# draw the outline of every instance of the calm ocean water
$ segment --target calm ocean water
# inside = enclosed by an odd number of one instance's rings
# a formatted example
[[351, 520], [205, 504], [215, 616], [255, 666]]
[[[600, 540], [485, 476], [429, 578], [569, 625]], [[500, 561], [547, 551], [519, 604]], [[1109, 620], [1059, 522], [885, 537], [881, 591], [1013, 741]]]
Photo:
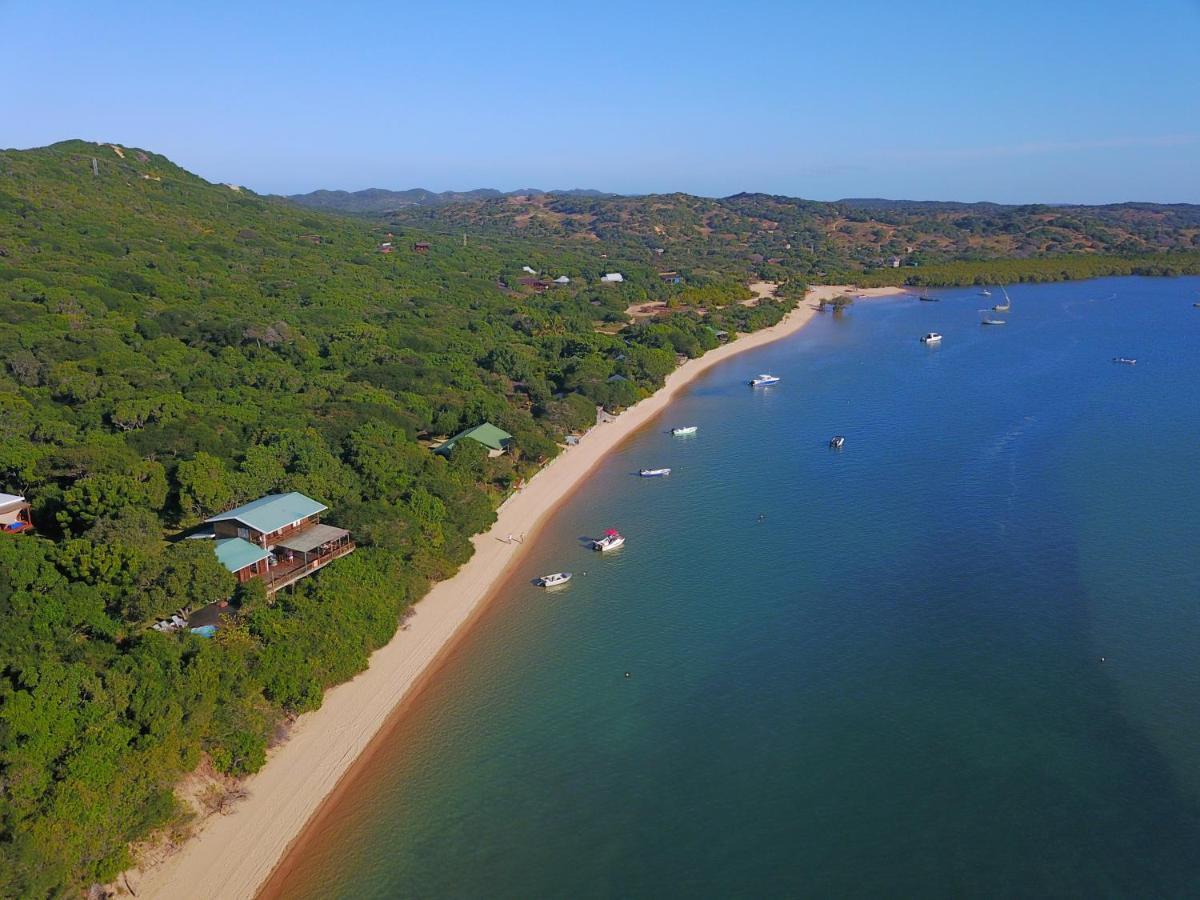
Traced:
[[[1180, 896], [1200, 894], [1200, 315], [1200, 279], [1121, 279], [1012, 288], [1006, 327], [980, 327], [978, 309], [992, 302], [965, 288], [937, 292], [943, 302], [872, 301], [711, 370], [654, 425], [616, 452], [549, 524], [520, 573], [356, 782], [282, 890], [290, 898], [829, 896]], [[627, 547], [602, 559], [577, 540], [613, 524], [629, 537]], [[524, 580], [564, 568], [577, 574], [566, 588], [542, 592]], [[752, 390], [744, 382], [762, 370], [784, 377], [776, 388]], [[672, 466], [668, 480], [639, 480], [639, 466]], [[671, 424], [699, 424], [690, 440], [665, 434]], [[941, 348], [917, 342], [928, 329], [946, 334]], [[847, 436], [840, 453], [826, 447], [835, 432]], [[1111, 363], [1115, 355], [1138, 358], [1133, 368]]]

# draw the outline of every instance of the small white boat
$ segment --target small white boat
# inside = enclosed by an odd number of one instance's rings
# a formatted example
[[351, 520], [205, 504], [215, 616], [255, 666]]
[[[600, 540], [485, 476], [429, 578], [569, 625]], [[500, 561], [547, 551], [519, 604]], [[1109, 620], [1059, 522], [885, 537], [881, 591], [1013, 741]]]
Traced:
[[1118, 357], [1114, 357], [1112, 361], [1117, 364], [1128, 365], [1136, 365], [1136, 358]]
[[753, 387], [766, 386], [774, 385], [781, 380], [779, 377], [768, 374], [762, 374], [750, 380], [749, 385]]
[[626, 539], [615, 529], [609, 529], [605, 531], [603, 538], [592, 540], [592, 548], [597, 551], [604, 552], [617, 549], [624, 545]]
[[573, 573], [567, 572], [561, 572], [543, 576], [537, 579], [537, 585], [544, 587], [554, 587], [567, 583], [571, 578]]
[[1002, 290], [1004, 297], [1004, 303], [993, 306], [993, 311], [1006, 312], [1010, 311], [1011, 307], [1011, 300], [1007, 294], [1006, 290], [1002, 285]]
[[830, 440], [829, 444], [830, 448], [836, 449], [840, 449], [844, 446], [845, 440], [844, 436], [840, 435], [836, 435]]
[[986, 318], [981, 321], [981, 325], [1005, 325], [1007, 321], [993, 318]]
[[990, 290], [986, 288], [979, 292], [981, 296], [989, 297], [992, 295]]
[[651, 469], [644, 468], [639, 470], [639, 475], [644, 478], [668, 476], [672, 470], [668, 467]]
[[942, 334], [935, 332], [928, 333], [920, 339], [921, 342], [929, 344], [936, 343], [940, 343], [942, 339]]
[[698, 431], [698, 426], [692, 425], [690, 426], [675, 427], [671, 429], [671, 434], [674, 436], [684, 436], [694, 434]]

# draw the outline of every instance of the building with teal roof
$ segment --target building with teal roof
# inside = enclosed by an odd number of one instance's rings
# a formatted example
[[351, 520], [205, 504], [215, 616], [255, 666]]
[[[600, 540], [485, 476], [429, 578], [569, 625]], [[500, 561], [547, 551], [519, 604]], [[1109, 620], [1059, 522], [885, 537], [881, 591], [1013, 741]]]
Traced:
[[472, 440], [483, 445], [488, 451], [489, 456], [496, 456], [502, 454], [512, 446], [513, 436], [487, 421], [480, 425], [465, 430], [455, 435], [435, 448], [433, 452], [447, 456], [459, 441], [466, 439]]

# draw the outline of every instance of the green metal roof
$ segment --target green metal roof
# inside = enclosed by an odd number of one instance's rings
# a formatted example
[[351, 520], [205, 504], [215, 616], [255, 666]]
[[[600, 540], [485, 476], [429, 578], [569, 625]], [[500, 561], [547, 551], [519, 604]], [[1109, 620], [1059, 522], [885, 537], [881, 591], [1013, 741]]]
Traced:
[[244, 505], [207, 519], [208, 523], [233, 520], [262, 533], [269, 533], [326, 510], [326, 506], [298, 492], [268, 495]]
[[449, 452], [460, 439], [470, 438], [482, 444], [492, 450], [501, 450], [506, 449], [507, 442], [512, 441], [512, 436], [506, 432], [490, 423], [485, 423], [463, 431], [436, 447], [434, 452], [441, 453]]
[[266, 559], [270, 555], [268, 551], [241, 538], [224, 538], [215, 540], [215, 550], [218, 560], [231, 572], [235, 573], [261, 560]]

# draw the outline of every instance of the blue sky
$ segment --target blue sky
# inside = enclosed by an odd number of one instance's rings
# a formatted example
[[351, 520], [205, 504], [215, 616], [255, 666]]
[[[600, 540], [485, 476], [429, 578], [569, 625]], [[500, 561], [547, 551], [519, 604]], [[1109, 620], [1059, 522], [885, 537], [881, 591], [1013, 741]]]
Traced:
[[823, 199], [850, 197], [1066, 202], [1200, 201], [1200, 0], [1057, 2], [769, 2], [510, 2], [276, 3], [0, 2], [4, 52], [0, 58], [0, 146], [30, 147], [73, 137], [116, 142], [158, 151], [207, 178], [281, 194], [323, 188], [592, 187], [621, 192], [683, 191], [718, 196], [747, 189]]

